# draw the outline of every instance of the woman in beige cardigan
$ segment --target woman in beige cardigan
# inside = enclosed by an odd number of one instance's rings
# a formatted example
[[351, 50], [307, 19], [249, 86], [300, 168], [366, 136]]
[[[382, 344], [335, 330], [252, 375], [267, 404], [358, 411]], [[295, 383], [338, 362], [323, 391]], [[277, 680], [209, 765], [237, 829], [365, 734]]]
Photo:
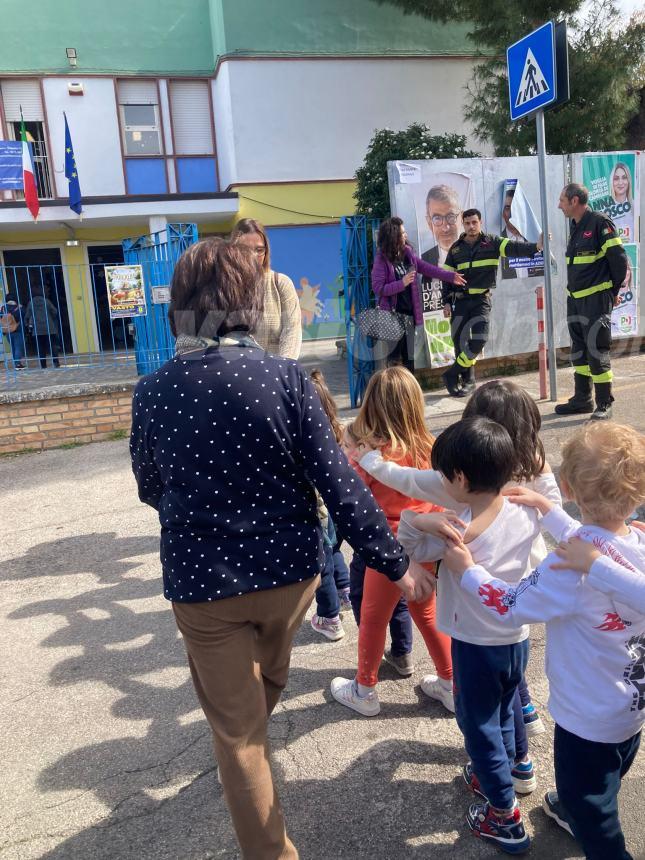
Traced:
[[298, 360], [300, 353], [302, 338], [301, 312], [297, 294], [292, 281], [287, 275], [272, 271], [270, 264], [270, 248], [268, 238], [262, 225], [254, 219], [242, 219], [237, 224], [231, 235], [232, 239], [250, 247], [256, 255], [264, 272], [265, 292], [264, 315], [254, 335], [258, 344], [269, 353]]

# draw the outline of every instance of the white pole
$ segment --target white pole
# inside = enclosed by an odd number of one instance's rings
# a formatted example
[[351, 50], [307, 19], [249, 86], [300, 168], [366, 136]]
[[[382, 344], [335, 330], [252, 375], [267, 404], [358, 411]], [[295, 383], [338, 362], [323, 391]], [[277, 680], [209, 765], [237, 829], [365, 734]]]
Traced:
[[556, 349], [555, 345], [553, 311], [551, 272], [551, 262], [548, 215], [546, 171], [546, 156], [544, 112], [540, 109], [536, 115], [536, 128], [542, 226], [543, 234], [543, 253], [544, 259], [546, 334], [548, 350], [550, 397], [551, 401], [557, 401]]

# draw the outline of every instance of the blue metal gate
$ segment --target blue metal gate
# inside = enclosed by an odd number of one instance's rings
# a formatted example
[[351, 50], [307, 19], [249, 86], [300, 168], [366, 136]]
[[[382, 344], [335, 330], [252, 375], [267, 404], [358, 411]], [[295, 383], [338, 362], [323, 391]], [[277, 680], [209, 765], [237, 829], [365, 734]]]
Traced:
[[348, 371], [351, 404], [353, 408], [359, 406], [369, 380], [375, 369], [374, 346], [373, 339], [363, 337], [356, 322], [361, 311], [374, 305], [375, 301], [371, 286], [370, 272], [376, 245], [376, 236], [380, 221], [364, 216], [350, 216], [341, 218], [342, 251], [345, 300], [345, 313]]
[[124, 261], [128, 264], [138, 264], [142, 266], [147, 309], [146, 315], [133, 318], [135, 333], [135, 349], [137, 372], [141, 375], [153, 372], [174, 354], [174, 340], [168, 321], [168, 304], [158, 292], [158, 287], [169, 287], [175, 264], [183, 252], [198, 239], [197, 224], [168, 224], [166, 230], [123, 241]]

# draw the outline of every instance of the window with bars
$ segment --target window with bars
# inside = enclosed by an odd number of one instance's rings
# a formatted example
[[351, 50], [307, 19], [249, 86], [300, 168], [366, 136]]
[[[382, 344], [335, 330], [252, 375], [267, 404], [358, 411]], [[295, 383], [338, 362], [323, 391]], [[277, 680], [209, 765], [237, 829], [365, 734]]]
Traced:
[[[48, 151], [46, 129], [39, 81], [32, 79], [5, 79], [0, 82], [0, 91], [9, 139], [20, 140], [21, 116], [24, 117], [27, 139], [31, 144], [34, 163], [35, 178], [39, 199], [50, 199], [54, 197], [54, 189], [50, 159]], [[16, 191], [16, 196], [22, 200], [22, 192]]]

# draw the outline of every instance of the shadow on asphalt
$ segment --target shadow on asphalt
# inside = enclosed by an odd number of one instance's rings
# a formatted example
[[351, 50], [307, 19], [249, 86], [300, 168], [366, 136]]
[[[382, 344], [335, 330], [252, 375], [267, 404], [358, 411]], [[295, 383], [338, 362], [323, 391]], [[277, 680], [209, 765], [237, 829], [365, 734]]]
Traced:
[[[41, 856], [47, 860], [192, 860], [238, 856], [220, 786], [216, 781], [209, 734], [187, 674], [184, 650], [168, 608], [159, 600], [160, 579], [131, 573], [141, 563], [134, 559], [157, 551], [158, 537], [117, 538], [114, 533], [101, 533], [38, 544], [22, 557], [0, 565], [0, 578], [15, 580], [87, 573], [99, 580], [83, 593], [32, 602], [9, 615], [14, 620], [54, 615], [66, 623], [39, 643], [44, 647], [83, 652], [62, 659], [49, 675], [52, 687], [67, 687], [77, 703], [77, 720], [83, 725], [83, 696], [106, 685], [117, 695], [101, 736], [124, 731], [118, 720], [126, 720], [128, 734], [78, 748], [41, 770], [37, 785], [43, 797], [60, 791], [74, 795], [47, 808], [75, 803], [84, 794], [93, 794], [88, 813], [83, 806], [60, 814], [86, 820], [97, 817], [97, 800], [106, 816]], [[462, 747], [402, 739], [376, 740], [372, 746], [335, 778], [309, 778], [317, 770], [314, 761], [296, 763], [308, 778], [285, 777], [278, 766], [276, 776], [291, 835], [304, 860], [335, 858], [484, 858], [496, 856], [496, 850], [473, 839], [462, 820], [471, 798], [459, 776], [448, 782], [428, 781], [421, 768], [450, 767], [464, 760]], [[269, 727], [274, 747], [291, 743], [323, 726], [338, 722], [337, 744], [343, 744], [342, 724], [354, 717], [344, 709], [326, 702], [301, 708], [278, 709]], [[538, 840], [531, 856], [560, 860], [576, 856], [567, 837], [536, 813], [534, 824]], [[325, 688], [338, 669], [336, 665], [320, 670], [293, 668], [284, 700]], [[418, 703], [398, 704], [383, 712], [382, 719], [419, 718]], [[308, 644], [311, 631], [304, 625], [296, 644]], [[94, 727], [87, 725], [88, 740]]]

